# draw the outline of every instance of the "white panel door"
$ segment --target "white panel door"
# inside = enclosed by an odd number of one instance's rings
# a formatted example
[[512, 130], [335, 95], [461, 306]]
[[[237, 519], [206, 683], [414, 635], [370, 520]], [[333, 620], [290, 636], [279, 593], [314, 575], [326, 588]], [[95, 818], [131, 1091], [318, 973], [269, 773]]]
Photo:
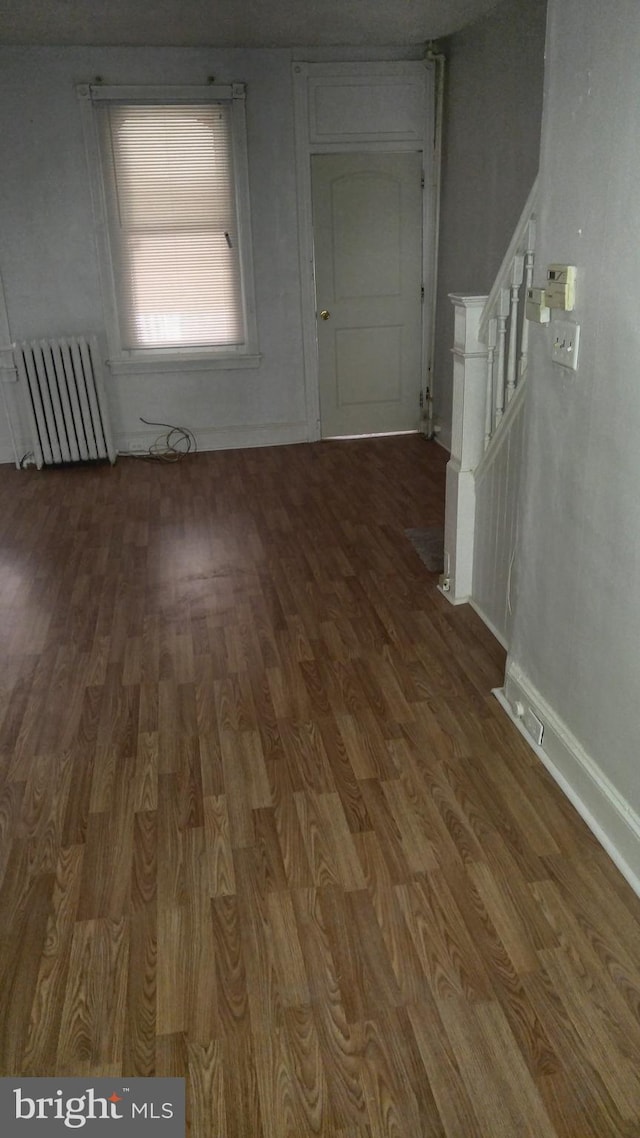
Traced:
[[422, 156], [420, 152], [315, 155], [311, 158], [318, 339], [321, 437], [412, 430], [419, 428], [422, 348]]

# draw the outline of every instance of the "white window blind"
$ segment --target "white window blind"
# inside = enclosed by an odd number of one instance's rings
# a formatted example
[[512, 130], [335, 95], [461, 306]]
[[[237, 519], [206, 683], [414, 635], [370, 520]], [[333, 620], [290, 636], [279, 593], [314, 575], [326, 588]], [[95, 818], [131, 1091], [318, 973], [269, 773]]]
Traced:
[[125, 350], [205, 348], [238, 348], [246, 339], [234, 180], [231, 107], [227, 104], [135, 105], [108, 103], [99, 108], [103, 117], [103, 158], [105, 162], [114, 273], [122, 346]]

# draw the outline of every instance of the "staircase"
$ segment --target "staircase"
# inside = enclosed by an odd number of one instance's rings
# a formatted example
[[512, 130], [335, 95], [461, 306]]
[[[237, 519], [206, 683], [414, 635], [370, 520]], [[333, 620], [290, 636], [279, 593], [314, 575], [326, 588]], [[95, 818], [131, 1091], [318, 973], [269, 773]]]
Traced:
[[526, 291], [533, 283], [537, 181], [532, 189], [489, 296], [450, 295], [455, 308], [453, 359], [453, 408], [451, 457], [447, 469], [445, 540], [445, 571], [438, 586], [453, 604], [471, 603], [505, 648], [509, 643], [513, 583], [512, 573], [517, 537], [517, 506], [523, 455], [523, 410], [526, 388], [529, 324], [525, 314]]

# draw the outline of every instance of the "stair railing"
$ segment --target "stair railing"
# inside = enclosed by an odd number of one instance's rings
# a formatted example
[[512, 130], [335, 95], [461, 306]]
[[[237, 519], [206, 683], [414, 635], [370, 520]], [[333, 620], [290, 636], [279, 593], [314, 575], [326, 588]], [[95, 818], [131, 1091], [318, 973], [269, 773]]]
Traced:
[[478, 340], [487, 347], [486, 401], [485, 416], [485, 450], [488, 447], [519, 384], [526, 374], [528, 354], [529, 324], [525, 314], [527, 290], [532, 286], [534, 265], [535, 231], [535, 211], [537, 192], [537, 180], [527, 200], [518, 225], [484, 307], [478, 330]]
[[451, 455], [447, 468], [445, 535], [445, 570], [439, 586], [453, 604], [463, 603], [472, 597], [476, 507], [476, 476], [504, 421], [516, 391], [526, 376], [528, 357], [529, 323], [526, 317], [526, 295], [533, 282], [537, 186], [536, 179], [488, 297], [451, 294], [450, 298], [455, 307], [453, 358], [453, 401]]

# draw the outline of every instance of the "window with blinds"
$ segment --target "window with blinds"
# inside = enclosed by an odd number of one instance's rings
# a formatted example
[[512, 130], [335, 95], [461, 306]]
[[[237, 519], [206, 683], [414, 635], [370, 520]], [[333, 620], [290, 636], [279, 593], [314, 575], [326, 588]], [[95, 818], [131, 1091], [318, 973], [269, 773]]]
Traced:
[[247, 338], [234, 173], [233, 121], [231, 103], [160, 105], [106, 103], [100, 107], [102, 152], [111, 239], [112, 263], [122, 349], [126, 351], [200, 349], [241, 349]]

